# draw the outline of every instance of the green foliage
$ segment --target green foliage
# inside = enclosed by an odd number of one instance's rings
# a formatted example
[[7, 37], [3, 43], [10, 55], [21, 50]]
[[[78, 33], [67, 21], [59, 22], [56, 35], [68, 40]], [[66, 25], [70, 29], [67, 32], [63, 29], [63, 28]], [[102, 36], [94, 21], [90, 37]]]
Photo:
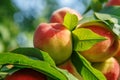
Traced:
[[11, 0], [3, 0], [5, 1], [0, 1], [0, 15], [3, 15], [1, 16], [0, 17], [0, 23], [3, 22], [5, 21], [3, 20], [7, 20], [7, 19], [11, 21], [12, 20], [13, 22], [13, 15], [17, 10], [17, 8], [16, 8], [12, 5]]
[[94, 15], [89, 15], [91, 16], [85, 16], [80, 20], [78, 24], [83, 24], [88, 22], [92, 22], [101, 21], [97, 19], [96, 18]]
[[74, 29], [76, 30], [72, 31], [73, 37], [73, 47], [75, 51], [82, 51], [87, 50], [92, 47], [92, 46], [98, 42], [103, 41], [101, 40], [105, 40], [105, 38], [93, 32], [89, 29], [81, 28], [77, 28], [79, 29]]
[[120, 6], [111, 6], [103, 8], [100, 12], [102, 13], [105, 13], [117, 16], [118, 17], [120, 17]]
[[[88, 11], [98, 12], [102, 10], [103, 8], [104, 10], [105, 5], [102, 4], [104, 4], [109, 0], [90, 0], [90, 4], [89, 5], [86, 9], [83, 14], [84, 15], [88, 13], [90, 12]], [[85, 4], [85, 3], [84, 2], [84, 4]]]
[[[48, 53], [42, 51], [34, 48], [19, 48], [11, 52], [5, 52], [0, 54], [0, 65], [4, 65], [3, 66], [12, 64], [13, 65], [15, 66], [11, 69], [15, 71], [21, 68], [31, 68], [36, 70], [48, 76], [49, 77], [53, 78], [51, 79], [60, 80], [77, 80], [77, 78], [76, 78], [71, 74], [69, 73], [65, 70], [60, 69], [56, 67], [53, 61], [49, 55], [48, 54]], [[0, 68], [0, 73], [9, 71], [10, 70], [3, 67]], [[16, 68], [17, 67], [19, 68]]]
[[63, 23], [68, 29], [72, 31], [77, 25], [78, 23], [78, 19], [76, 15], [74, 14], [67, 13], [64, 18], [64, 23]]
[[95, 13], [95, 16], [100, 20], [107, 24], [110, 29], [119, 37], [120, 37], [120, 17], [118, 17], [115, 15], [104, 13]]
[[[17, 41], [16, 41], [16, 37], [18, 33], [17, 31], [18, 31], [17, 27], [11, 25], [11, 26], [9, 25], [9, 27], [6, 26], [2, 24], [0, 24], [0, 43], [1, 43], [1, 49], [0, 52], [9, 51], [16, 48], [16, 47], [18, 47]], [[15, 31], [12, 29], [13, 28], [15, 29]], [[15, 28], [14, 27], [15, 27]]]
[[90, 63], [81, 55], [79, 54], [81, 53], [75, 52], [74, 52], [71, 57], [71, 59], [74, 65], [78, 72], [83, 78], [85, 80], [106, 80], [105, 76], [99, 71], [92, 67]]
[[99, 11], [102, 9], [102, 3], [98, 0], [91, 0], [91, 7], [94, 11], [98, 12]]
[[54, 79], [66, 80], [66, 77], [63, 75], [53, 67], [51, 66], [49, 65], [51, 64], [46, 63], [48, 62], [35, 60], [29, 58], [25, 56], [20, 54], [8, 53], [1, 53], [0, 56], [0, 63], [1, 65], [8, 64], [13, 64], [27, 66], [29, 68], [33, 68], [37, 70], [38, 71], [43, 71], [44, 74], [48, 75]]
[[19, 32], [19, 31], [18, 27], [14, 21], [13, 16], [14, 14], [17, 10], [17, 8], [16, 8], [12, 5], [11, 0], [2, 0], [4, 1], [0, 1], [0, 43], [2, 43], [1, 47], [3, 48], [0, 50], [0, 52], [9, 51], [17, 47], [18, 47], [16, 40], [16, 37]]
[[[57, 0], [44, 0], [45, 4], [43, 11], [41, 11], [41, 15], [40, 15], [36, 17], [32, 16], [36, 14], [34, 14], [34, 10], [32, 10], [33, 12], [29, 12], [33, 15], [27, 15], [17, 6], [13, 3], [12, 4], [12, 0], [1, 0], [0, 3], [0, 52], [2, 52], [0, 55], [0, 77], [2, 76], [6, 77], [4, 76], [9, 72], [13, 72], [18, 70], [22, 68], [31, 68], [43, 73], [50, 77], [49, 80], [73, 80], [77, 80], [74, 76], [65, 70], [57, 68], [54, 62], [51, 58], [47, 53], [37, 49], [33, 48], [19, 48], [15, 49], [16, 47], [20, 47], [19, 41], [17, 41], [17, 39], [20, 33], [21, 32], [26, 35], [26, 33], [30, 35], [31, 36], [33, 36], [33, 33], [38, 24], [42, 22], [49, 22], [49, 19], [53, 11], [60, 7]], [[89, 5], [84, 13], [85, 14], [92, 10], [94, 12], [98, 12], [90, 16], [83, 16], [83, 19], [79, 21], [79, 24], [83, 24], [89, 22], [102, 22], [106, 24], [117, 36], [120, 36], [120, 6], [116, 6], [106, 7], [105, 8], [103, 4], [108, 0], [91, 0], [90, 5]], [[76, 29], [75, 29], [78, 24], [78, 21], [77, 16], [67, 13], [67, 14], [64, 19], [64, 23], [63, 24], [72, 32], [73, 44], [74, 51], [83, 51], [88, 49], [94, 45], [96, 43], [100, 41], [105, 40], [105, 38], [98, 35], [91, 31], [92, 30], [82, 28]], [[83, 80], [106, 80], [102, 73], [92, 67], [90, 63], [82, 56], [78, 53], [77, 52], [73, 52], [71, 58], [72, 61], [79, 74], [85, 79]], [[20, 22], [16, 22], [14, 18], [16, 13], [20, 13], [20, 15], [16, 17], [22, 16], [23, 18], [24, 19]], [[11, 69], [7, 68], [6, 65], [7, 65], [11, 64], [15, 66]], [[10, 51], [13, 50], [12, 52], [4, 52], [6, 51]], [[86, 6], [86, 4], [85, 0], [82, 1], [84, 2]], [[29, 40], [28, 35], [26, 38]], [[28, 43], [29, 44], [33, 42]]]
[[52, 57], [49, 57], [48, 53], [42, 51], [36, 48], [18, 48], [12, 51], [12, 52], [17, 54], [21, 54], [31, 57], [29, 58], [34, 58], [44, 61], [48, 62], [52, 65], [55, 65], [54, 61], [50, 58]]
[[[54, 10], [58, 8], [59, 6], [57, 2], [57, 0], [45, 0], [42, 2], [48, 4], [46, 5], [45, 5], [43, 10], [41, 14], [42, 15], [40, 15], [36, 17], [33, 17], [37, 15], [35, 13], [34, 15], [34, 10], [33, 8], [30, 13], [30, 10], [23, 12], [25, 11], [22, 11], [20, 7], [18, 6], [20, 5], [16, 6], [17, 4], [13, 2], [15, 0], [3, 0], [1, 1], [0, 2], [0, 45], [1, 43], [0, 48], [0, 52], [9, 51], [10, 51], [18, 47], [24, 46], [28, 46], [32, 47], [34, 45], [30, 45], [32, 44], [32, 40], [34, 40], [30, 37], [34, 37], [33, 36], [35, 29], [38, 25], [40, 23], [44, 21], [44, 22], [48, 22], [48, 21], [50, 17], [50, 16]], [[20, 22], [16, 21], [16, 18], [20, 20], [22, 21]], [[25, 36], [20, 36], [22, 34]], [[24, 39], [21, 38], [23, 37]], [[31, 15], [28, 15], [29, 14]]]

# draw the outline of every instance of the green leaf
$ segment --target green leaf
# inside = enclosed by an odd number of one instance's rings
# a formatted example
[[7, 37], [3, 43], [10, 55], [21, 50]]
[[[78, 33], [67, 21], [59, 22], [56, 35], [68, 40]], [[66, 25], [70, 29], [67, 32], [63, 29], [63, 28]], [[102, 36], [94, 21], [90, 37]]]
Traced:
[[97, 18], [103, 21], [104, 20], [110, 20], [112, 17], [110, 15], [102, 13], [97, 13], [96, 11], [95, 15]]
[[64, 76], [65, 74], [68, 79], [69, 80], [78, 80], [78, 79], [68, 72], [69, 71], [62, 69], [58, 68], [56, 69], [60, 71], [64, 74]]
[[99, 21], [101, 20], [96, 19], [94, 15], [90, 15], [92, 16], [85, 16], [80, 20], [78, 24], [83, 24], [89, 22], [94, 22]]
[[108, 0], [99, 0], [102, 4], [106, 2], [108, 2]]
[[74, 51], [71, 57], [71, 59], [74, 65], [78, 72], [83, 78], [85, 80], [106, 80], [105, 76], [99, 71], [91, 66], [91, 64], [81, 55], [79, 54], [81, 53], [75, 52]]
[[[86, 8], [86, 9], [83, 14], [84, 16], [86, 13], [90, 13], [88, 12], [92, 10], [96, 12], [97, 12], [101, 10], [101, 8], [102, 10], [104, 5], [103, 4], [109, 0], [89, 0], [85, 1], [87, 0], [82, 0], [83, 3]], [[88, 4], [86, 4], [87, 2]], [[89, 3], [90, 3], [91, 4], [89, 4]]]
[[7, 27], [0, 24], [0, 39], [4, 41], [9, 41], [10, 39], [10, 33], [8, 28], [5, 28]]
[[0, 80], [4, 80], [4, 77], [8, 74], [4, 72], [0, 72]]
[[26, 56], [19, 54], [12, 53], [8, 52], [9, 53], [1, 53], [0, 56], [0, 65], [8, 64], [12, 64], [15, 65], [13, 64], [17, 65], [26, 66], [27, 68], [31, 68], [36, 70], [52, 78], [56, 80], [67, 80], [67, 77], [62, 73], [55, 68], [55, 66], [52, 66], [47, 62], [39, 60], [34, 60]]
[[118, 19], [119, 26], [120, 24], [120, 6], [108, 6], [110, 7], [106, 7], [102, 10], [99, 12], [110, 15], [115, 18]]
[[103, 8], [100, 12], [103, 13], [114, 15], [120, 17], [120, 6], [111, 6]]
[[[75, 77], [70, 73], [66, 70], [62, 69], [56, 67], [56, 69], [63, 73], [68, 79], [69, 80], [79, 80]], [[53, 80], [53, 79], [49, 77], [47, 80]]]
[[78, 17], [74, 14], [67, 13], [64, 18], [64, 22], [63, 23], [68, 29], [72, 31], [77, 25], [78, 23]]
[[95, 33], [89, 29], [83, 28], [77, 28], [79, 29], [74, 29], [76, 30], [72, 31], [73, 39], [73, 47], [75, 51], [82, 51], [87, 50], [92, 47], [92, 46], [98, 42], [103, 41], [101, 40], [105, 40], [105, 38]]
[[120, 24], [120, 17], [114, 15], [103, 13], [95, 13], [95, 16], [99, 19], [103, 21], [108, 20], [112, 23], [116, 24]]
[[93, 10], [97, 12], [101, 10], [102, 8], [102, 3], [98, 0], [91, 0], [91, 4], [90, 5]]
[[14, 53], [21, 54], [25, 55], [34, 59], [37, 58], [37, 59], [45, 61], [51, 64], [51, 65], [55, 65], [55, 63], [49, 55], [49, 54], [43, 51], [36, 48], [18, 48], [12, 51]]

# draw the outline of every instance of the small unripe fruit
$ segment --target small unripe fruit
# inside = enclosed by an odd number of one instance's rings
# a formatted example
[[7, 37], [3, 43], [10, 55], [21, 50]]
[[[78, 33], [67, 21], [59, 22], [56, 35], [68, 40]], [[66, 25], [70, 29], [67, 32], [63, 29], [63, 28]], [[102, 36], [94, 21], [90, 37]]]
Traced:
[[93, 67], [99, 70], [104, 74], [107, 79], [108, 80], [118, 80], [120, 67], [119, 66], [119, 65], [116, 59], [112, 57], [103, 62], [95, 63], [94, 62]]
[[82, 18], [80, 14], [76, 11], [73, 9], [66, 7], [62, 8], [61, 8], [53, 12], [52, 16], [51, 14], [50, 22], [53, 23], [63, 23], [64, 19], [64, 17], [66, 14], [68, 12], [72, 14], [74, 14], [78, 17], [78, 21], [79, 20]]
[[118, 45], [118, 37], [107, 27], [108, 26], [102, 23], [94, 22], [89, 22], [91, 23], [86, 23], [82, 25], [81, 24], [79, 28], [83, 27], [81, 28], [86, 28], [91, 30], [95, 33], [99, 35], [105, 37], [103, 38], [107, 38], [105, 40], [98, 42], [91, 47], [90, 49], [80, 52], [83, 56], [91, 62], [99, 62], [104, 61], [109, 58], [115, 55], [117, 52], [119, 46]]
[[12, 74], [7, 75], [5, 79], [6, 80], [47, 80], [47, 77], [43, 74], [39, 72], [32, 69], [26, 68], [22, 69], [21, 69], [17, 71]]
[[63, 63], [65, 61], [71, 56], [72, 50], [72, 44], [71, 33], [65, 26], [60, 23], [41, 23], [36, 30], [34, 36], [34, 47], [37, 48], [38, 48], [44, 51], [49, 53], [49, 54], [53, 59], [56, 63], [57, 64]]

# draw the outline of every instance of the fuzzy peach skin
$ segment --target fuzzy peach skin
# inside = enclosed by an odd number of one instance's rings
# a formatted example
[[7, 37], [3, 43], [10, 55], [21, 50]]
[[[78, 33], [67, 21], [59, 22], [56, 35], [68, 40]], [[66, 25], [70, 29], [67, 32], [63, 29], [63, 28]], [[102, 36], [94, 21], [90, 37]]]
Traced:
[[115, 58], [112, 57], [103, 62], [95, 63], [94, 62], [93, 67], [99, 70], [104, 74], [107, 79], [108, 80], [118, 80], [120, 72], [119, 71], [120, 69], [119, 64]]
[[51, 16], [50, 21], [52, 23], [57, 23], [55, 22], [59, 23], [63, 23], [64, 19], [64, 17], [66, 14], [68, 12], [72, 14], [74, 14], [78, 17], [78, 21], [79, 20], [82, 18], [80, 14], [76, 11], [73, 9], [66, 7], [65, 7], [55, 10]]
[[38, 48], [44, 51], [49, 53], [49, 54], [53, 59], [56, 63], [57, 64], [59, 64], [65, 61], [71, 56], [72, 50], [72, 45], [71, 32], [66, 28], [65, 27], [65, 26], [60, 23], [41, 23], [36, 30], [34, 34], [34, 42], [33, 40], [34, 44], [34, 47], [37, 48]]
[[83, 56], [91, 62], [99, 62], [104, 61], [109, 58], [113, 56], [117, 53], [119, 47], [118, 45], [119, 41], [118, 43], [118, 37], [107, 27], [108, 26], [102, 23], [94, 22], [88, 22], [90, 23], [86, 23], [84, 24], [79, 26], [79, 28], [82, 27], [82, 28], [86, 28], [91, 30], [97, 34], [104, 37], [105, 39], [106, 37], [106, 39], [97, 43], [90, 48], [90, 49], [80, 52]]
[[32, 69], [26, 68], [22, 69], [21, 69], [11, 74], [8, 74], [5, 79], [6, 80], [47, 80], [47, 77], [43, 74]]
[[72, 74], [79, 80], [83, 80], [83, 79], [79, 73], [77, 71], [72, 63], [70, 59], [68, 60], [62, 64], [58, 66], [59, 68], [64, 69], [71, 73]]

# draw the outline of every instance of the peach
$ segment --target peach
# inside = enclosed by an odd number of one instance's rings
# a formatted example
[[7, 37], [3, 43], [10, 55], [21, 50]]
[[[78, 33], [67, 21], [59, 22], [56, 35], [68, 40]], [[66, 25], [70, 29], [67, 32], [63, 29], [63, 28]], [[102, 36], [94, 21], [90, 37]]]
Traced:
[[65, 61], [71, 56], [72, 50], [72, 44], [71, 33], [65, 26], [60, 23], [41, 23], [36, 30], [34, 36], [34, 42], [33, 40], [34, 44], [34, 47], [37, 48], [38, 48], [44, 51], [49, 53], [49, 54], [53, 59], [56, 63], [57, 64], [59, 64]]
[[120, 65], [120, 39], [119, 41], [119, 45], [118, 43], [119, 46], [118, 51], [115, 55], [114, 57], [116, 58]]
[[74, 14], [78, 17], [78, 21], [79, 20], [82, 18], [80, 14], [76, 11], [73, 9], [66, 7], [62, 8], [61, 8], [53, 12], [52, 16], [51, 14], [50, 22], [53, 23], [63, 23], [65, 14], [68, 12], [72, 14]]
[[118, 80], [119, 76], [119, 72], [120, 68], [118, 63], [116, 59], [112, 57], [103, 62], [95, 63], [94, 62], [93, 67], [99, 70], [104, 74], [107, 79], [108, 80]]
[[120, 4], [120, 0], [108, 0], [107, 4], [105, 5], [110, 6], [119, 6]]
[[68, 72], [72, 74], [79, 80], [83, 80], [83, 79], [79, 73], [77, 71], [71, 61], [72, 60], [68, 60], [62, 64], [58, 66], [59, 68], [67, 70]]
[[85, 58], [91, 62], [99, 62], [104, 61], [109, 58], [115, 55], [117, 52], [119, 46], [118, 45], [118, 37], [114, 34], [116, 33], [112, 33], [114, 32], [108, 28], [107, 25], [103, 24], [104, 23], [94, 22], [90, 22], [83, 24], [79, 26], [79, 28], [83, 27], [81, 28], [86, 28], [91, 30], [95, 33], [99, 35], [105, 37], [103, 38], [107, 38], [106, 39], [97, 43], [93, 45], [90, 49], [83, 51], [80, 52]]
[[47, 77], [43, 74], [32, 69], [26, 68], [22, 69], [21, 69], [17, 71], [12, 74], [10, 74], [6, 76], [5, 80], [47, 80]]

